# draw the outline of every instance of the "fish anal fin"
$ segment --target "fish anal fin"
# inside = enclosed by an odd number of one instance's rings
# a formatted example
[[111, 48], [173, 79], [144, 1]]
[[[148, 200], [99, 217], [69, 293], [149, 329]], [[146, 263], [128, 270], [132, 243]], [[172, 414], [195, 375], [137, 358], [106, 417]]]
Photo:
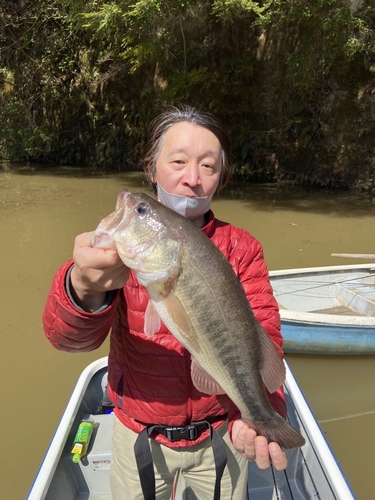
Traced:
[[146, 336], [150, 338], [160, 329], [161, 325], [161, 321], [159, 316], [151, 300], [149, 300], [145, 313], [144, 324], [144, 332]]
[[259, 325], [260, 334], [262, 351], [262, 360], [260, 368], [263, 381], [270, 394], [274, 392], [284, 383], [286, 375], [286, 369], [283, 360], [268, 333]]
[[193, 358], [191, 366], [191, 375], [194, 386], [201, 392], [207, 394], [214, 395], [218, 395], [225, 394], [225, 392], [222, 388]]

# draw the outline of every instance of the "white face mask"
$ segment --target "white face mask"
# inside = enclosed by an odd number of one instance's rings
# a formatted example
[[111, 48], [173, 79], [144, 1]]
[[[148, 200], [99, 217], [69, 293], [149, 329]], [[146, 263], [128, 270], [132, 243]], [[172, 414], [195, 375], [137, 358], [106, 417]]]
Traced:
[[210, 206], [213, 195], [202, 197], [189, 197], [167, 193], [158, 183], [157, 187], [158, 199], [164, 205], [182, 215], [190, 219], [194, 219], [205, 214], [210, 208]]

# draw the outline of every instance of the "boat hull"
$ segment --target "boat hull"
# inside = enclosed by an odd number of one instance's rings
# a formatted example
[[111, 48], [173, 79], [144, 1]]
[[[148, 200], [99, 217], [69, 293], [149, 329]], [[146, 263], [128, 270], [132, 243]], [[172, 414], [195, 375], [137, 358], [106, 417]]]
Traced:
[[281, 319], [281, 331], [284, 339], [283, 348], [285, 353], [294, 354], [340, 355], [375, 355], [375, 330], [371, 327], [358, 327], [327, 324], [328, 325], [314, 324], [303, 322], [295, 322]]
[[302, 354], [335, 355], [375, 355], [375, 264], [363, 264], [353, 266], [338, 266], [270, 271], [270, 280], [280, 308], [281, 330], [284, 340], [283, 348], [285, 353]]

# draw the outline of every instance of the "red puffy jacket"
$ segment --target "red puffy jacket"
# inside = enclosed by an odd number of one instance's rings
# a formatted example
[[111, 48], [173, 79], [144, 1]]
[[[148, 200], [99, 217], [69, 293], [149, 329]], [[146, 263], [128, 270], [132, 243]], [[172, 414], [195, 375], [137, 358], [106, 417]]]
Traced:
[[[48, 296], [43, 316], [43, 323], [46, 336], [57, 349], [73, 352], [94, 350], [101, 345], [112, 327], [108, 368], [108, 392], [116, 407], [115, 412], [124, 425], [136, 432], [142, 431], [146, 425], [154, 424], [176, 426], [182, 426], [211, 417], [223, 415], [223, 419], [212, 424], [216, 429], [228, 416], [230, 424], [241, 415], [226, 395], [214, 396], [201, 393], [193, 385], [190, 374], [191, 355], [164, 326], [150, 340], [143, 332], [144, 314], [149, 299], [145, 288], [139, 285], [132, 271], [124, 288], [118, 292], [110, 305], [102, 312], [90, 313], [79, 309], [70, 301], [65, 288], [66, 275], [73, 262], [69, 260], [57, 273]], [[211, 211], [209, 222], [202, 230], [221, 251], [230, 262], [244, 289], [256, 317], [271, 337], [282, 357], [282, 337], [280, 333], [280, 322], [277, 303], [273, 295], [260, 243], [246, 231], [215, 219]], [[281, 388], [269, 397], [271, 404], [284, 417], [286, 410], [284, 395]], [[190, 446], [208, 437], [208, 429], [195, 441], [170, 442], [160, 433], [155, 439], [171, 447]]]

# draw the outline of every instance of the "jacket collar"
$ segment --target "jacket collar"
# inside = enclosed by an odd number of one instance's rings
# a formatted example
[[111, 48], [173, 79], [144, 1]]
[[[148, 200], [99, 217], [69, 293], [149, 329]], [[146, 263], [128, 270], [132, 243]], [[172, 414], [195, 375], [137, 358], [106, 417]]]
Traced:
[[201, 231], [202, 230], [208, 237], [210, 237], [214, 234], [215, 226], [215, 218], [213, 213], [212, 210], [209, 210], [208, 215], [208, 221], [206, 225], [202, 227]]

